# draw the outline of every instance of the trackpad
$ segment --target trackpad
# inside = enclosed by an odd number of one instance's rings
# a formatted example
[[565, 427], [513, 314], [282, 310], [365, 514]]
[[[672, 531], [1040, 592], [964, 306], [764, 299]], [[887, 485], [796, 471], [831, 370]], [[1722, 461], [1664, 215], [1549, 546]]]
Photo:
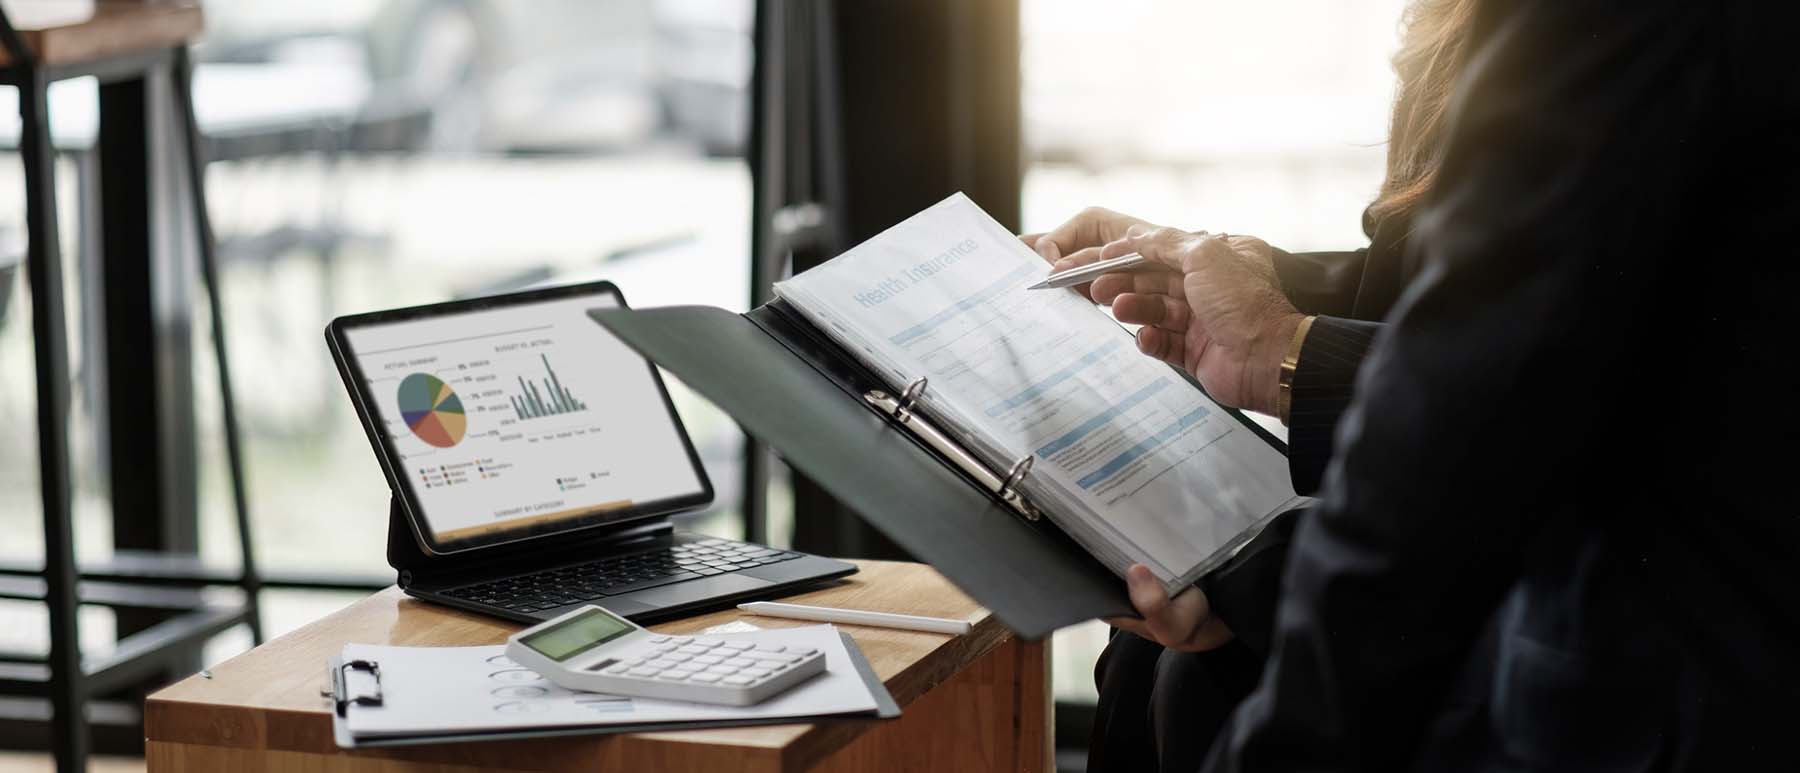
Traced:
[[671, 607], [749, 592], [774, 585], [770, 582], [734, 573], [721, 575], [703, 580], [672, 584], [625, 595], [624, 598], [660, 607]]

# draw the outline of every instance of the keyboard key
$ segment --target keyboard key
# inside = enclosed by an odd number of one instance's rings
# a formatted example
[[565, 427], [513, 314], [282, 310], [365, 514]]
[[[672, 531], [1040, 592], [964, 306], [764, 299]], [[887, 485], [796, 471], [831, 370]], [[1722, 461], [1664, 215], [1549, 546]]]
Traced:
[[707, 567], [694, 570], [695, 573], [702, 576], [711, 576], [723, 573], [723, 570]]
[[615, 595], [637, 591], [692, 579], [697, 579], [700, 575], [690, 572], [683, 571], [656, 577], [644, 577], [637, 580], [607, 587], [604, 591], [610, 595]]

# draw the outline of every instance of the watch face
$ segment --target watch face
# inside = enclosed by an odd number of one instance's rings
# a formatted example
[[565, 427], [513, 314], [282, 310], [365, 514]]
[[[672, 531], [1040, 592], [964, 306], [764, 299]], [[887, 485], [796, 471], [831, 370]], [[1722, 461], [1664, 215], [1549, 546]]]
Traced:
[[602, 609], [594, 608], [518, 639], [521, 644], [553, 660], [560, 662], [636, 630], [634, 625]]

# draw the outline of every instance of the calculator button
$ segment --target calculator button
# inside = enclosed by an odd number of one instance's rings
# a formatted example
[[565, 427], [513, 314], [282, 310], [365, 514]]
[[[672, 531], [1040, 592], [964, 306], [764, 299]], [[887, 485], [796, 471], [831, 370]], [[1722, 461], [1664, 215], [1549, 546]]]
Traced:
[[732, 658], [724, 661], [724, 665], [729, 666], [738, 667], [740, 668], [753, 665], [754, 661], [747, 658]]
[[716, 665], [722, 662], [723, 658], [712, 655], [699, 655], [692, 658], [692, 662], [705, 665]]
[[640, 677], [649, 677], [654, 676], [658, 673], [657, 669], [645, 667], [634, 668], [627, 672], [629, 676]]
[[782, 660], [760, 660], [755, 663], [755, 667], [765, 669], [774, 670], [787, 667], [788, 663]]
[[691, 677], [691, 681], [699, 683], [712, 683], [717, 682], [723, 678], [723, 675], [709, 672], [696, 673]]
[[723, 678], [722, 682], [726, 684], [739, 686], [751, 684], [754, 680], [750, 678], [742, 676], [731, 676]]
[[816, 652], [816, 650], [811, 648], [797, 647], [790, 650], [792, 653], [803, 656], [810, 656]]
[[734, 674], [738, 671], [737, 667], [725, 665], [707, 667], [706, 672], [724, 675], [729, 675]]
[[759, 679], [768, 676], [771, 672], [766, 668], [742, 668], [737, 674]]
[[678, 650], [681, 646], [671, 643], [649, 648], [648, 652], [657, 653], [665, 653]]
[[658, 674], [656, 678], [663, 680], [678, 681], [685, 679], [695, 672], [689, 671], [670, 670]]
[[746, 650], [750, 649], [754, 646], [752, 642], [736, 641], [727, 641], [721, 645], [728, 649], [737, 650]]
[[708, 651], [707, 647], [692, 645], [686, 645], [674, 650], [677, 652], [692, 655], [697, 655], [704, 654]]
[[662, 644], [670, 641], [670, 636], [656, 636], [649, 639], [650, 642], [656, 644]]
[[695, 640], [695, 643], [701, 645], [708, 647], [714, 647], [718, 646], [722, 643], [721, 640], [713, 638], [700, 638]]
[[646, 661], [646, 659], [641, 657], [623, 658], [621, 662], [629, 666], [642, 666]]
[[660, 659], [650, 661], [644, 665], [647, 667], [659, 670], [667, 669], [677, 664], [672, 661]]
[[624, 674], [631, 670], [634, 666], [621, 663], [605, 669], [603, 673], [615, 675]]
[[670, 637], [670, 641], [679, 644], [687, 644], [693, 641], [693, 637], [679, 636]]
[[784, 651], [785, 647], [778, 645], [767, 645], [767, 644], [754, 646], [754, 652], [761, 653], [779, 653]]
[[688, 661], [692, 656], [678, 652], [663, 654], [662, 659], [678, 663], [682, 663]]

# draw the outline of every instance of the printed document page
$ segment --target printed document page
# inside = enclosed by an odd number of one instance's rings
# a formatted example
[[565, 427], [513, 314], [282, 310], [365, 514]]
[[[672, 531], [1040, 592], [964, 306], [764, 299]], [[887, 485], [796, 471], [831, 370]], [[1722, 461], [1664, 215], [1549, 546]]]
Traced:
[[1142, 561], [1170, 586], [1191, 581], [1269, 515], [1285, 509], [1295, 500], [1283, 455], [1166, 365], [1139, 353], [1132, 334], [1072, 290], [1025, 290], [1048, 274], [1048, 265], [962, 194], [956, 194], [827, 263], [776, 286], [776, 293], [897, 386], [923, 375], [929, 379], [923, 402], [1002, 472], [1014, 458], [1036, 457], [1025, 489], [1072, 536], [1117, 572]]
[[379, 688], [366, 671], [352, 670], [347, 674], [352, 695], [382, 694], [381, 706], [353, 706], [346, 719], [351, 735], [359, 740], [426, 735], [445, 735], [563, 727], [801, 717], [873, 711], [878, 705], [834, 626], [818, 625], [733, 634], [729, 638], [819, 649], [826, 655], [827, 672], [754, 706], [736, 707], [585, 692], [561, 688], [505, 657], [505, 645], [470, 647], [403, 647], [351, 643], [342, 650], [343, 660], [367, 660], [380, 664]]

